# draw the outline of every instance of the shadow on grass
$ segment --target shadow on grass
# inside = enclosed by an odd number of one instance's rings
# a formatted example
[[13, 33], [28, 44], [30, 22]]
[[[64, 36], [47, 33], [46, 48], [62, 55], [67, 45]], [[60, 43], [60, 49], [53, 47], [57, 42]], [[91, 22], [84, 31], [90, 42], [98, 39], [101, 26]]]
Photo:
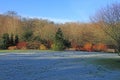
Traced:
[[100, 59], [93, 61], [94, 64], [103, 66], [109, 69], [111, 69], [114, 70], [112, 69], [116, 70], [120, 70], [120, 59], [116, 58], [118, 59], [115, 59], [111, 58], [113, 59], [110, 58], [108, 59]]

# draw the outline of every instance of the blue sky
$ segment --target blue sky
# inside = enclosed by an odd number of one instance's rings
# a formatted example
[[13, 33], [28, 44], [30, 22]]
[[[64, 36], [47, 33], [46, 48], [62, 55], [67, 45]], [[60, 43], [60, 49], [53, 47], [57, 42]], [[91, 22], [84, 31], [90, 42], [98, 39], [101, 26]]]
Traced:
[[70, 21], [77, 22], [89, 22], [89, 17], [95, 14], [95, 12], [99, 10], [102, 7], [106, 6], [108, 4], [119, 2], [120, 2], [120, 0], [0, 0], [0, 13], [4, 13], [8, 11], [16, 11], [19, 15], [27, 17], [35, 17], [40, 18], [47, 19], [57, 22], [72, 22]]

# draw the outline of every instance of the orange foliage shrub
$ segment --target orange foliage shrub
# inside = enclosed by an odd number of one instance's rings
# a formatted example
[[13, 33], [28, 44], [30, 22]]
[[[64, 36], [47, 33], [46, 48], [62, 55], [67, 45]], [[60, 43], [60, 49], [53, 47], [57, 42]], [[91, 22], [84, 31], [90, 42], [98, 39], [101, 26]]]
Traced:
[[17, 49], [26, 49], [27, 45], [27, 43], [25, 42], [19, 42], [17, 45]]
[[85, 43], [83, 47], [85, 51], [89, 51], [90, 53], [92, 50], [92, 43], [86, 43], [86, 45]]
[[40, 50], [47, 50], [47, 47], [43, 44], [40, 45]]
[[94, 44], [93, 49], [95, 51], [106, 51], [107, 47], [106, 45], [102, 43], [99, 43], [95, 45]]

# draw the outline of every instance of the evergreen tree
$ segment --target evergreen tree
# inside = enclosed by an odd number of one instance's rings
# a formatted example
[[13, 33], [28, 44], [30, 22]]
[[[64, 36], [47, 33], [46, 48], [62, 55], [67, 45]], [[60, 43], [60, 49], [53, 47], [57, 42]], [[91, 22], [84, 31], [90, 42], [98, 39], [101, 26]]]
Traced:
[[15, 37], [15, 44], [16, 46], [19, 42], [19, 38], [17, 34]]
[[64, 39], [62, 31], [59, 27], [55, 35], [55, 38], [54, 43], [52, 48], [54, 49], [52, 50], [56, 50], [59, 51], [64, 50]]
[[10, 46], [13, 46], [14, 45], [14, 41], [13, 34], [11, 34], [10, 41]]
[[64, 45], [66, 48], [70, 48], [71, 46], [71, 42], [68, 40], [64, 39]]
[[31, 30], [26, 30], [23, 34], [23, 40], [26, 41], [31, 41], [33, 36], [33, 31]]
[[55, 36], [55, 40], [58, 41], [63, 41], [64, 39], [62, 30], [59, 28], [58, 29]]
[[9, 35], [10, 34], [7, 33], [3, 34], [2, 40], [3, 38], [2, 43], [2, 48], [5, 49], [6, 49], [10, 46], [10, 42]]

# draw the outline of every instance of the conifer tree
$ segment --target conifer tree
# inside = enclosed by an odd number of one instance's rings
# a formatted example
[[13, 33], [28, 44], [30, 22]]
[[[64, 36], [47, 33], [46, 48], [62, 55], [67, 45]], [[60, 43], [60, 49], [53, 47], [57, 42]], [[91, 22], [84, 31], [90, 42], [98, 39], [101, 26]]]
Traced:
[[57, 33], [56, 31], [54, 42], [53, 46], [53, 50], [55, 50], [59, 51], [64, 50], [64, 39], [62, 30], [59, 28], [58, 27]]
[[3, 49], [7, 49], [9, 47], [10, 43], [9, 35], [10, 34], [7, 33], [3, 34], [2, 40], [3, 38], [2, 47]]
[[14, 41], [13, 34], [11, 34], [10, 41], [10, 46], [13, 46], [14, 45]]
[[15, 44], [16, 46], [19, 42], [19, 38], [17, 34], [15, 37]]

